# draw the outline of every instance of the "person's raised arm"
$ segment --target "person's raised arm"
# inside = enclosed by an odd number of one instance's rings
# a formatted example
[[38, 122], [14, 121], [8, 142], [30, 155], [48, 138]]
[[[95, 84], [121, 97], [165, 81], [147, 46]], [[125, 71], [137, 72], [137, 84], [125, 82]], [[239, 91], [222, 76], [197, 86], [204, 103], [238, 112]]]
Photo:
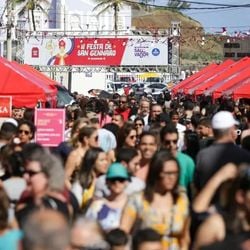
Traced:
[[193, 211], [197, 213], [206, 212], [209, 208], [210, 203], [217, 190], [223, 182], [235, 178], [237, 174], [237, 167], [233, 163], [229, 163], [225, 165], [213, 176], [211, 178], [207, 183], [204, 188], [200, 191], [194, 200], [192, 205]]

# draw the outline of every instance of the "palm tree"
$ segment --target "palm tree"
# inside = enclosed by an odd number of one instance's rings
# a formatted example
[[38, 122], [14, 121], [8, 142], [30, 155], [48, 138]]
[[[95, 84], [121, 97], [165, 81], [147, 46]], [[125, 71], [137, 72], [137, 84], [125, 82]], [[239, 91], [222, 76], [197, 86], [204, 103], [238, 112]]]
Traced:
[[33, 27], [33, 30], [36, 31], [36, 25], [34, 11], [39, 8], [41, 11], [47, 15], [47, 13], [43, 7], [42, 8], [43, 3], [48, 5], [50, 4], [49, 0], [11, 0], [14, 4], [19, 5], [21, 5], [21, 9], [20, 12], [23, 12], [28, 11], [28, 16], [30, 20], [29, 14], [30, 16], [30, 11], [31, 13], [31, 19]]
[[114, 17], [114, 29], [116, 33], [118, 30], [118, 14], [120, 9], [123, 5], [127, 5], [138, 8], [139, 9], [141, 8], [141, 4], [137, 2], [139, 1], [133, 0], [96, 0], [96, 1], [98, 4], [94, 7], [93, 11], [97, 10], [101, 9], [100, 10], [97, 15], [99, 16], [101, 14], [111, 9], [112, 11], [113, 9]]

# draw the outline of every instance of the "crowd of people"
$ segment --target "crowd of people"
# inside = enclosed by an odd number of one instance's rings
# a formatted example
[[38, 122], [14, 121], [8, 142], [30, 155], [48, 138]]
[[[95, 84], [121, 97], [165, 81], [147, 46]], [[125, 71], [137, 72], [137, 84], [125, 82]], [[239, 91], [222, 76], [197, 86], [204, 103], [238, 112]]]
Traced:
[[213, 103], [206, 99], [194, 101], [187, 97], [179, 96], [174, 98], [168, 93], [155, 100], [142, 96], [139, 100], [133, 96], [114, 95], [112, 99], [88, 98], [75, 95], [75, 104], [65, 107], [66, 117], [65, 140], [56, 147], [47, 148], [33, 141], [36, 130], [34, 122], [34, 110], [28, 109], [14, 110], [13, 117], [3, 121], [0, 130], [0, 250], [172, 250], [215, 250], [219, 249], [244, 250], [250, 249], [250, 105], [246, 102], [235, 102], [231, 100], [223, 100], [219, 103]]

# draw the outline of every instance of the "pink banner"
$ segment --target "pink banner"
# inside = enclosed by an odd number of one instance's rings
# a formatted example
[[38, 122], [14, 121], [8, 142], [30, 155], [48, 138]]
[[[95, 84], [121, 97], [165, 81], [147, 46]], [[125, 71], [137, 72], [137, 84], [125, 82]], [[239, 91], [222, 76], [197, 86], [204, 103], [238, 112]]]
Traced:
[[54, 147], [61, 143], [64, 139], [65, 123], [65, 110], [63, 109], [36, 109], [35, 116], [35, 124], [37, 128], [37, 129], [35, 137], [35, 141], [40, 144], [47, 147]]

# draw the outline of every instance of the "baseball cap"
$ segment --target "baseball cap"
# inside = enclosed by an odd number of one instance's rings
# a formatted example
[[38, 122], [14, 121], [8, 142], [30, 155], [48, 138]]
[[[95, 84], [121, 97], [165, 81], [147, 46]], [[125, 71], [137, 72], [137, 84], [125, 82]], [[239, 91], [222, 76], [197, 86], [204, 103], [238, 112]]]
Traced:
[[106, 174], [106, 179], [123, 178], [129, 180], [129, 175], [127, 170], [126, 167], [125, 167], [120, 163], [112, 163], [108, 169], [107, 173]]
[[212, 119], [212, 128], [215, 129], [226, 129], [231, 127], [235, 125], [239, 125], [239, 122], [236, 120], [234, 119], [233, 114], [227, 111], [220, 111], [214, 115]]

